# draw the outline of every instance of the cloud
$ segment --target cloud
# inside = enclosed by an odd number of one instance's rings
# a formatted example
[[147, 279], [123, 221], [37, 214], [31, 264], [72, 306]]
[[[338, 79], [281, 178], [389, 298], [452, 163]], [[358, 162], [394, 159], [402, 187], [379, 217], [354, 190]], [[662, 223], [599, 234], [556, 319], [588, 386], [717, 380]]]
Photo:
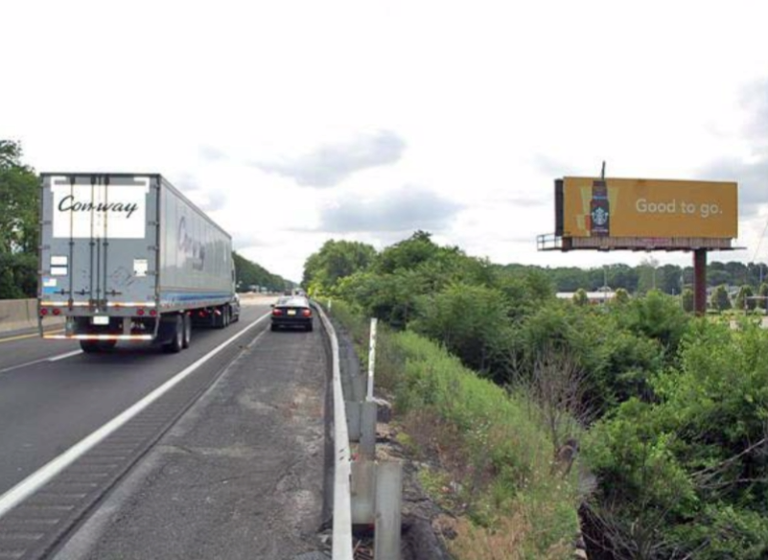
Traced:
[[266, 172], [276, 174], [294, 179], [301, 186], [330, 187], [337, 185], [353, 173], [368, 168], [395, 163], [401, 158], [406, 144], [399, 136], [389, 131], [379, 131], [373, 134], [362, 135], [347, 143], [322, 146], [309, 154], [292, 159], [287, 158], [277, 162], [255, 162], [251, 164]]
[[739, 182], [739, 214], [743, 219], [756, 215], [760, 207], [768, 202], [768, 79], [753, 84], [744, 90], [741, 103], [749, 115], [744, 130], [745, 136], [751, 144], [753, 155], [748, 160], [735, 157], [723, 158], [714, 161], [702, 168], [701, 177], [713, 180], [730, 180]]
[[366, 200], [347, 198], [337, 205], [321, 210], [321, 224], [319, 230], [333, 233], [370, 232], [405, 232], [419, 229], [433, 232], [445, 229], [463, 207], [426, 189], [416, 187], [404, 187], [394, 193], [385, 193], [378, 197]]
[[535, 199], [536, 198], [521, 197], [507, 198], [505, 201], [517, 207], [526, 208], [530, 208], [542, 206], [551, 203], [552, 199], [551, 197], [546, 199], [541, 198]]
[[233, 245], [234, 249], [238, 251], [254, 247], [262, 247], [268, 245], [258, 235], [242, 231], [232, 231]]
[[747, 110], [751, 117], [746, 126], [746, 132], [748, 137], [757, 142], [760, 147], [768, 147], [768, 79], [754, 83], [745, 89], [742, 98], [742, 105]]
[[222, 190], [213, 191], [209, 191], [201, 187], [198, 181], [194, 176], [187, 174], [183, 174], [175, 181], [174, 185], [197, 206], [202, 210], [206, 212], [212, 212], [222, 209], [226, 204], [227, 200], [227, 196]]
[[571, 168], [571, 166], [561, 161], [544, 154], [536, 154], [531, 159], [531, 163], [535, 169], [544, 175], [553, 178], [560, 178], [568, 174], [567, 170]]
[[200, 158], [207, 162], [216, 162], [227, 158], [226, 154], [220, 150], [214, 147], [206, 145], [201, 145], [198, 150]]
[[187, 173], [184, 173], [175, 178], [171, 181], [175, 187], [181, 191], [186, 194], [199, 190], [200, 186], [197, 180], [194, 176]]
[[218, 191], [206, 192], [205, 193], [206, 200], [202, 201], [199, 205], [202, 210], [208, 212], [216, 211], [221, 209], [226, 205], [227, 197], [223, 191], [219, 190]]

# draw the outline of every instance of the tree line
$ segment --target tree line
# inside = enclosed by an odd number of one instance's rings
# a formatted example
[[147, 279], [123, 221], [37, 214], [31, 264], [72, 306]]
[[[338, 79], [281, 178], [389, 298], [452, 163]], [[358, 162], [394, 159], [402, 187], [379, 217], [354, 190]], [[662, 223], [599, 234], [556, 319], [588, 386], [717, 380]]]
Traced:
[[[37, 294], [37, 272], [38, 262], [40, 193], [38, 176], [33, 168], [22, 161], [23, 152], [20, 143], [9, 140], [0, 140], [0, 299], [13, 299], [34, 298]], [[292, 283], [233, 252], [236, 269], [236, 274], [241, 286], [258, 285], [274, 291], [279, 291], [290, 287]]]
[[312, 294], [342, 299], [364, 316], [374, 316], [393, 329], [411, 331], [437, 341], [473, 370], [516, 394], [526, 395], [544, 413], [554, 454], [567, 440], [579, 440], [583, 462], [595, 476], [595, 487], [584, 507], [595, 546], [599, 546], [603, 558], [677, 559], [768, 558], [768, 332], [746, 319], [736, 329], [714, 318], [697, 318], [683, 309], [679, 300], [657, 289], [618, 299], [605, 306], [583, 306], [554, 297], [559, 287], [550, 271], [536, 267], [502, 266], [467, 256], [460, 248], [437, 246], [428, 232], [420, 232], [379, 252], [364, 243], [331, 240], [305, 262], [304, 284]]
[[[574, 267], [543, 267], [512, 264], [507, 266], [510, 270], [531, 269], [545, 272], [551, 280], [556, 291], [561, 292], [574, 292], [580, 289], [595, 291], [607, 286], [613, 289], [623, 289], [632, 294], [644, 294], [654, 289], [672, 295], [679, 295], [687, 288], [693, 288], [693, 267], [668, 264], [659, 266], [655, 259], [649, 259], [638, 265], [615, 264], [585, 269]], [[756, 292], [768, 279], [768, 265], [754, 262], [746, 263], [734, 261], [724, 262], [713, 261], [707, 264], [707, 287], [716, 287], [721, 285], [738, 287], [748, 285]]]

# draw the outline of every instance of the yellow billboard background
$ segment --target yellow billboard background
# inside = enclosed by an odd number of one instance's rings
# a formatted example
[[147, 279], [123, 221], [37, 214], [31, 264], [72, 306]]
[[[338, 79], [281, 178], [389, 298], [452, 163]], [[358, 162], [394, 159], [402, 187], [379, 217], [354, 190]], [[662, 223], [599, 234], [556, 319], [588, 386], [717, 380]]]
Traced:
[[[609, 237], [663, 237], [738, 238], [737, 193], [737, 184], [732, 182], [690, 181], [643, 179], [618, 179], [606, 178], [609, 212]], [[600, 179], [581, 177], [566, 177], [563, 181], [563, 237], [590, 237], [590, 212], [594, 182]]]

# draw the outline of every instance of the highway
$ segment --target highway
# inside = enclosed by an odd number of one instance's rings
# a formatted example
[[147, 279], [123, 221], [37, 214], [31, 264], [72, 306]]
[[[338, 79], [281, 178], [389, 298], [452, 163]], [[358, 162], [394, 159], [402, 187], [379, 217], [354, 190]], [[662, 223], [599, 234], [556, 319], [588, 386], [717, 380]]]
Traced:
[[[44, 341], [35, 336], [16, 336], [0, 339], [0, 511], [0, 558], [34, 558], [46, 556], [65, 541], [73, 524], [84, 520], [109, 489], [115, 487], [131, 469], [201, 396], [239, 356], [264, 344], [264, 338], [273, 337], [272, 344], [279, 343], [283, 354], [295, 353], [291, 375], [301, 377], [301, 369], [315, 356], [319, 382], [322, 388], [324, 360], [320, 333], [268, 333], [269, 300], [260, 299], [245, 303], [240, 322], [221, 330], [194, 329], [191, 347], [178, 354], [167, 354], [149, 345], [119, 347], [111, 353], [84, 355], [76, 343]], [[61, 462], [63, 454], [96, 432], [110, 426], [114, 427], [98, 444], [67, 468], [58, 470], [46, 486], [38, 480], [35, 493], [7, 508], [9, 497], [26, 484], [34, 484], [43, 469]], [[117, 416], [145, 400], [170, 380], [176, 384], [124, 425], [114, 425]], [[272, 375], [274, 390], [279, 390], [281, 380], [290, 381], [280, 371], [280, 364], [275, 361]], [[142, 543], [144, 554], [153, 549], [151, 539]], [[239, 337], [228, 343], [234, 336], [248, 330]], [[306, 340], [315, 341], [307, 348]]]

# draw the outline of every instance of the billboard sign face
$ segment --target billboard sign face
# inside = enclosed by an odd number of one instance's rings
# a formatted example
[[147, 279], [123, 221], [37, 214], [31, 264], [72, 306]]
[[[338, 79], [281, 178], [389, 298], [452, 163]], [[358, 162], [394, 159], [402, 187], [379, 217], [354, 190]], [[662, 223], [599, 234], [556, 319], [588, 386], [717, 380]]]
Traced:
[[644, 179], [601, 179], [578, 177], [566, 177], [563, 181], [562, 215], [563, 237], [682, 238], [738, 238], [737, 193], [737, 184], [732, 182], [689, 181]]

